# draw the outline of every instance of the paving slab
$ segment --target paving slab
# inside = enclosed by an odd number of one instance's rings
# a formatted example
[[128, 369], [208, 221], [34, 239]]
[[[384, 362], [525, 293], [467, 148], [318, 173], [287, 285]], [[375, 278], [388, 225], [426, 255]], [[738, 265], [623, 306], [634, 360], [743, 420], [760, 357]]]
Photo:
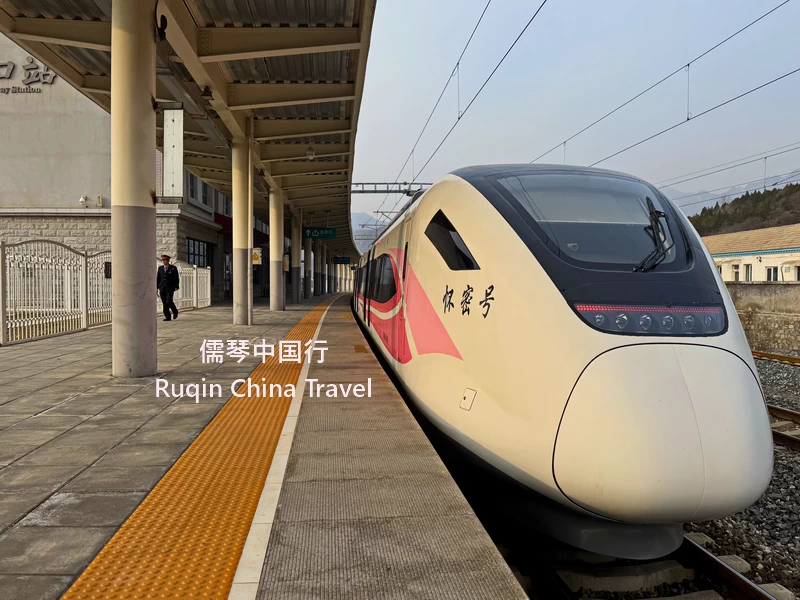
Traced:
[[143, 498], [145, 492], [106, 492], [86, 493], [62, 492], [52, 496], [21, 520], [19, 526], [62, 527], [108, 527], [121, 525]]
[[[27, 575], [75, 575], [82, 571], [114, 532], [115, 527], [21, 527], [17, 526], [10, 529], [0, 536], [0, 574]], [[0, 597], [4, 597], [7, 591], [0, 589]]]
[[0, 590], [4, 591], [8, 598], [32, 599], [37, 598], [58, 598], [66, 589], [73, 578], [69, 576], [7, 575], [0, 575]]
[[161, 478], [169, 467], [165, 466], [119, 467], [92, 466], [82, 472], [63, 487], [63, 491], [76, 492], [150, 491]]

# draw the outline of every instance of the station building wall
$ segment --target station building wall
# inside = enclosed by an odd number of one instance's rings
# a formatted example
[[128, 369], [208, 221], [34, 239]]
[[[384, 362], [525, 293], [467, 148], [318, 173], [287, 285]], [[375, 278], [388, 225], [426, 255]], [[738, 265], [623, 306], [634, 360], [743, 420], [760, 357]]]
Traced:
[[[59, 77], [55, 77], [51, 83], [40, 81], [25, 85], [26, 67], [31, 65], [28, 53], [4, 36], [0, 35], [0, 64], [5, 65], [0, 73], [0, 129], [2, 136], [0, 143], [0, 207], [55, 208], [80, 208], [79, 199], [85, 194], [95, 207], [99, 195], [104, 206], [110, 206], [110, 115]], [[41, 64], [36, 61], [40, 78], [44, 71]]]

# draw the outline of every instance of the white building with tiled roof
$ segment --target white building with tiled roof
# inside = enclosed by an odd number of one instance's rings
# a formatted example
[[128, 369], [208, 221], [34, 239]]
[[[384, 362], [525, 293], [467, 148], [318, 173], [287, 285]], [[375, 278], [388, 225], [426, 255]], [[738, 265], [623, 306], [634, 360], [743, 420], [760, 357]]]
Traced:
[[800, 282], [800, 224], [708, 236], [703, 239], [725, 281], [771, 281]]

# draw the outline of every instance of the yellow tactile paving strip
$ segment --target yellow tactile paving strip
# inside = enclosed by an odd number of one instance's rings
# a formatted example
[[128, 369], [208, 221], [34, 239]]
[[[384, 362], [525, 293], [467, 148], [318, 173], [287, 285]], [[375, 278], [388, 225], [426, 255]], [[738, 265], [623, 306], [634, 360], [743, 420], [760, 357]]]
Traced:
[[[184, 453], [65, 594], [64, 600], [108, 598], [227, 598], [292, 398], [240, 398], [232, 397]], [[279, 363], [277, 358], [268, 357], [266, 362], [258, 366], [250, 377], [260, 384], [262, 376], [269, 383], [296, 384], [303, 365], [296, 363]], [[311, 309], [283, 339], [305, 342], [311, 339], [331, 299]]]

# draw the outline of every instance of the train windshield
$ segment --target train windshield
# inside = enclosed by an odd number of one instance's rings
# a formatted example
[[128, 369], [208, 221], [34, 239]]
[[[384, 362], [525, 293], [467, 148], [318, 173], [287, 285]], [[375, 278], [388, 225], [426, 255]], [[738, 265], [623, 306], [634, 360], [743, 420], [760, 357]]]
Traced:
[[517, 201], [535, 220], [547, 238], [548, 245], [554, 245], [559, 255], [578, 262], [609, 266], [637, 266], [656, 251], [660, 256], [658, 262], [649, 261], [648, 268], [668, 268], [678, 255], [674, 235], [678, 227], [652, 188], [636, 180], [607, 175], [550, 173], [542, 174], [504, 176], [496, 179], [497, 184], [513, 196]]

